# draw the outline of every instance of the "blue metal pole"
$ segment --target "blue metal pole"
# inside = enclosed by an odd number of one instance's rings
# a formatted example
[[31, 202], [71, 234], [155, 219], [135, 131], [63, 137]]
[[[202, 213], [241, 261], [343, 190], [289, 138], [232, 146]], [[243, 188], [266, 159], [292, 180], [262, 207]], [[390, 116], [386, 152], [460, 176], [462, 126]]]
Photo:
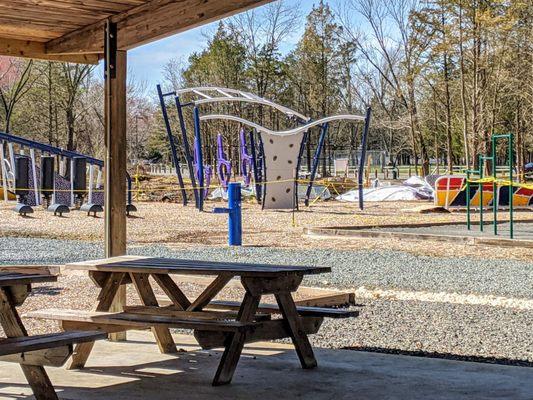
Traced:
[[175, 102], [177, 110], [180, 127], [182, 134], [182, 139], [186, 160], [189, 171], [190, 178], [196, 205], [197, 209], [199, 206], [199, 197], [201, 196], [200, 191], [196, 187], [196, 180], [194, 174], [193, 158], [191, 154], [190, 145], [188, 140], [187, 133], [184, 116], [183, 115], [183, 107], [180, 100], [179, 96], [175, 96]]
[[204, 189], [204, 170], [203, 159], [202, 144], [200, 124], [200, 120], [199, 111], [198, 107], [194, 107], [193, 113], [194, 117], [195, 142], [197, 158], [198, 168], [198, 174], [199, 196], [198, 209], [203, 212], [204, 195], [203, 197]]
[[242, 246], [242, 225], [241, 202], [241, 183], [230, 183], [228, 189], [229, 220], [228, 223], [228, 242], [230, 246]]
[[367, 142], [371, 117], [371, 107], [368, 107], [366, 112], [364, 129], [363, 131], [361, 147], [361, 154], [359, 166], [358, 177], [359, 204], [360, 210], [364, 210], [363, 187], [364, 167], [366, 162]]
[[295, 183], [294, 187], [295, 199], [296, 210], [299, 210], [299, 196], [298, 192], [299, 184], [298, 185], [299, 174], [301, 166], [303, 155], [304, 152], [307, 145], [308, 138], [309, 134], [309, 131], [305, 131], [300, 146], [297, 163], [296, 170]]
[[187, 195], [183, 179], [181, 173], [180, 165], [175, 143], [171, 128], [164, 97], [162, 90], [160, 85], [157, 85], [158, 96], [159, 96], [162, 113], [169, 141], [174, 165], [179, 184], [181, 189], [183, 201], [183, 205], [186, 206], [187, 204]]
[[223, 213], [228, 213], [228, 244], [231, 246], [242, 246], [242, 229], [241, 184], [233, 182], [228, 185], [228, 208], [214, 208], [213, 212], [218, 214]]
[[261, 181], [261, 172], [259, 169], [259, 162], [257, 152], [255, 139], [254, 134], [255, 136], [255, 130], [251, 130], [249, 133], [249, 137], [251, 149], [253, 167], [253, 171], [256, 193], [256, 197], [258, 204], [261, 204], [261, 188], [262, 190]]
[[311, 172], [310, 181], [307, 188], [305, 200], [305, 205], [309, 207], [309, 202], [312, 189], [315, 178], [320, 160], [320, 155], [322, 151], [325, 139], [327, 135], [329, 124], [327, 123], [322, 125], [321, 132], [318, 143], [313, 160], [312, 170]]

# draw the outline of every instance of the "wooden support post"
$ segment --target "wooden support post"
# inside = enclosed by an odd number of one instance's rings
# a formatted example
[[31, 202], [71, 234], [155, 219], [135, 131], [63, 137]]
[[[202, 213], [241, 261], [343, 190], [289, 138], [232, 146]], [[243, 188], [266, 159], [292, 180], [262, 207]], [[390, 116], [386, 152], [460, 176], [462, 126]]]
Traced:
[[[106, 153], [105, 166], [106, 170], [105, 199], [105, 253], [106, 257], [126, 255], [126, 176], [127, 172], [126, 147], [126, 90], [127, 68], [127, 53], [123, 51], [117, 51], [117, 35], [116, 24], [108, 23], [106, 27], [106, 55], [105, 104], [105, 139]], [[121, 311], [126, 304], [126, 286], [121, 286], [109, 311]], [[126, 333], [116, 333], [110, 335], [110, 340], [126, 340]]]

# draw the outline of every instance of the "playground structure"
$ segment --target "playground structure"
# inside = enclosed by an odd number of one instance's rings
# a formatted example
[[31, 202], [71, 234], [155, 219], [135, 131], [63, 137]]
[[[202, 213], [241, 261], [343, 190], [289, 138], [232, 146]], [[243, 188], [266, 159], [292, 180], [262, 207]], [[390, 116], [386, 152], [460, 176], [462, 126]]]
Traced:
[[[31, 207], [42, 205], [55, 215], [67, 213], [74, 207], [93, 215], [103, 211], [104, 200], [102, 180], [103, 161], [77, 152], [71, 151], [6, 133], [0, 132], [0, 160], [1, 164], [0, 175], [2, 183], [2, 196], [5, 203], [18, 200], [15, 210], [23, 215], [34, 212]], [[127, 205], [126, 209], [128, 214], [136, 211], [136, 207], [132, 204], [131, 189], [131, 179], [128, 174], [127, 179], [128, 184]]]
[[[478, 169], [465, 170], [466, 176], [444, 176], [437, 179], [435, 183], [435, 205], [447, 208], [453, 207], [466, 208], [468, 230], [472, 229], [471, 215], [472, 207], [477, 208], [479, 215], [479, 230], [484, 231], [484, 210], [491, 207], [493, 216], [492, 222], [494, 235], [498, 235], [498, 211], [503, 208], [509, 211], [509, 237], [514, 238], [513, 222], [513, 215], [515, 207], [533, 207], [533, 185], [527, 185], [514, 181], [513, 134], [492, 135], [492, 146], [491, 155], [478, 155]], [[497, 163], [497, 155], [498, 143], [502, 140], [507, 140], [506, 163], [503, 171], [505, 175], [503, 179], [498, 177], [499, 169]], [[485, 168], [490, 165], [491, 176], [485, 176]]]
[[[181, 146], [188, 169], [191, 187], [197, 208], [202, 211], [212, 175], [212, 167], [204, 163], [202, 140], [202, 122], [213, 120], [232, 121], [240, 124], [239, 136], [240, 146], [240, 173], [246, 187], [253, 186], [256, 197], [264, 209], [293, 209], [298, 207], [298, 182], [306, 183], [305, 205], [309, 205], [310, 199], [326, 137], [331, 122], [345, 120], [363, 123], [360, 164], [358, 170], [358, 186], [362, 192], [367, 139], [372, 109], [368, 108], [365, 116], [349, 115], [331, 116], [315, 121], [293, 110], [247, 92], [233, 89], [214, 87], [202, 87], [183, 89], [164, 93], [158, 84], [157, 89], [178, 182], [181, 190], [183, 204], [187, 206], [187, 189], [181, 170], [176, 137], [174, 136], [166, 103], [166, 97], [174, 97], [181, 134]], [[283, 131], [275, 131], [236, 115], [218, 114], [200, 114], [200, 106], [208, 104], [240, 103], [268, 107], [283, 114], [295, 128]], [[309, 141], [310, 129], [318, 127], [320, 132], [308, 179], [303, 182], [300, 178], [300, 168], [303, 153]], [[217, 176], [222, 187], [226, 189], [231, 176], [231, 162], [225, 155], [221, 134], [217, 138]], [[187, 107], [192, 107], [192, 124], [194, 128], [194, 152], [191, 151], [184, 111]], [[363, 208], [363, 196], [360, 195], [360, 207]], [[183, 97], [192, 98], [189, 102], [184, 102]]]

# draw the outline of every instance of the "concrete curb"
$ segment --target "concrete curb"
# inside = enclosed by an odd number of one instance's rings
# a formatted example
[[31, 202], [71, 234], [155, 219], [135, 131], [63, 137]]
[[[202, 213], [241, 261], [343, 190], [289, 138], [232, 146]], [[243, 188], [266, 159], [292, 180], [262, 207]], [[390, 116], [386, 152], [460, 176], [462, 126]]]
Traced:
[[337, 238], [341, 239], [354, 238], [389, 238], [420, 241], [434, 241], [460, 243], [476, 245], [482, 245], [527, 248], [533, 248], [533, 240], [494, 238], [484, 238], [454, 235], [414, 233], [383, 231], [373, 231], [368, 229], [376, 228], [411, 227], [409, 228], [436, 226], [456, 225], [457, 223], [440, 223], [436, 224], [398, 225], [387, 225], [364, 227], [317, 227], [319, 228], [308, 227], [304, 228], [304, 234], [311, 237], [321, 238]]

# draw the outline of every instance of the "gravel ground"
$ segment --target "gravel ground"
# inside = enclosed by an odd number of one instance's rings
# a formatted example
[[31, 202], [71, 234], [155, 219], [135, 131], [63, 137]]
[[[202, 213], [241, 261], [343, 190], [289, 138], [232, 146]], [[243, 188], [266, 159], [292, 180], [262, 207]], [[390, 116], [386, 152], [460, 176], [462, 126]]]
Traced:
[[[331, 238], [323, 239], [303, 235], [303, 227], [344, 226], [364, 227], [395, 224], [396, 225], [445, 222], [466, 223], [466, 214], [461, 212], [424, 214], [417, 211], [421, 206], [428, 206], [428, 202], [402, 202], [368, 203], [362, 212], [355, 203], [319, 202], [308, 208], [304, 207], [298, 212], [267, 210], [262, 211], [257, 204], [243, 203], [243, 244], [250, 246], [295, 249], [368, 250], [396, 250], [417, 255], [453, 258], [459, 256], [485, 259], [487, 251], [491, 253], [491, 258], [529, 260], [533, 259], [533, 248], [518, 250], [511, 248], [499, 248], [433, 241], [429, 244], [424, 241], [408, 241], [397, 239], [353, 238]], [[190, 248], [194, 246], [225, 246], [227, 242], [227, 217], [211, 213], [211, 208], [215, 206], [225, 206], [225, 203], [207, 202], [206, 212], [200, 213], [193, 207], [185, 207], [172, 203], [136, 203], [138, 210], [127, 222], [128, 244], [141, 246], [156, 243], [183, 248]], [[60, 220], [40, 208], [35, 208], [34, 214], [27, 218], [20, 217], [12, 211], [13, 204], [0, 204], [0, 236], [28, 237], [102, 242], [104, 234], [104, 218], [88, 218], [84, 212], [73, 211]], [[532, 220], [533, 212], [520, 212], [515, 213], [516, 220]], [[474, 222], [478, 216], [473, 216]]]
[[[222, 247], [196, 247], [188, 249], [175, 249], [162, 245], [129, 247], [130, 254], [164, 257], [172, 257], [220, 261], [249, 262], [327, 266], [332, 268], [333, 274], [306, 277], [306, 284], [321, 287], [333, 287], [343, 289], [349, 289], [361, 287], [388, 289], [496, 295], [523, 298], [533, 298], [533, 262], [492, 259], [448, 258], [439, 258], [415, 255], [398, 251], [375, 250], [342, 251], [327, 249], [302, 250], [253, 247], [245, 247], [233, 249]], [[0, 260], [5, 264], [34, 264], [38, 262], [46, 264], [60, 264], [104, 257], [102, 244], [88, 242], [46, 239], [11, 238], [0, 238]], [[29, 250], [22, 253], [20, 249]]]
[[[533, 309], [523, 309], [431, 301], [406, 301], [376, 296], [356, 298], [362, 315], [355, 319], [326, 321], [321, 331], [311, 339], [315, 346], [340, 348], [345, 347], [379, 351], [436, 353], [448, 357], [475, 357], [490, 361], [533, 366], [533, 337], [531, 333]], [[182, 250], [162, 245], [130, 247], [130, 253], [143, 255], [288, 264], [326, 265], [332, 267], [333, 274], [308, 278], [306, 284], [318, 286], [355, 289], [364, 286], [368, 288], [402, 290], [437, 294], [441, 292], [498, 296], [509, 298], [520, 298], [527, 302], [533, 299], [533, 264], [529, 262], [459, 258], [431, 258], [398, 251], [376, 250], [339, 251], [324, 249], [305, 250], [245, 247], [238, 250], [205, 246]], [[103, 256], [102, 246], [96, 243], [60, 240], [13, 238], [0, 238], [0, 260], [5, 264], [32, 264], [38, 261], [47, 264], [58, 264]], [[49, 307], [90, 309], [98, 292], [86, 276], [65, 276], [56, 285], [40, 285], [21, 311]], [[55, 325], [32, 320], [28, 325], [31, 332], [43, 332], [57, 329]], [[241, 290], [232, 289], [221, 293], [220, 297], [228, 299], [241, 299]], [[189, 284], [184, 290], [189, 293], [198, 293], [201, 287]]]
[[348, 320], [327, 320], [319, 332], [311, 338], [315, 346], [338, 348], [353, 348], [361, 350], [409, 354], [432, 355], [440, 357], [484, 361], [506, 364], [533, 366], [533, 337], [531, 330], [533, 311], [519, 311], [495, 307], [419, 302], [357, 299], [364, 304], [359, 318]]

